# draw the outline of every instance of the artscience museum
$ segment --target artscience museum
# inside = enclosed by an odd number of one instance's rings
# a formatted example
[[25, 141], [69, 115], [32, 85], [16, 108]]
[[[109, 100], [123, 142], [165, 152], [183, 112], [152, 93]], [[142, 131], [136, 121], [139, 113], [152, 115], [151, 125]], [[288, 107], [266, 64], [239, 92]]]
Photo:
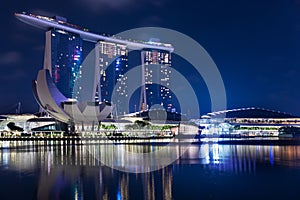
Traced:
[[33, 82], [33, 87], [34, 95], [37, 101], [42, 108], [58, 120], [70, 124], [92, 122], [98, 122], [107, 117], [111, 113], [112, 109], [111, 104], [104, 102], [97, 102], [99, 101], [91, 102], [79, 102], [75, 99], [70, 99], [66, 97], [61, 93], [53, 82], [47, 69], [41, 69], [38, 74], [37, 80]]

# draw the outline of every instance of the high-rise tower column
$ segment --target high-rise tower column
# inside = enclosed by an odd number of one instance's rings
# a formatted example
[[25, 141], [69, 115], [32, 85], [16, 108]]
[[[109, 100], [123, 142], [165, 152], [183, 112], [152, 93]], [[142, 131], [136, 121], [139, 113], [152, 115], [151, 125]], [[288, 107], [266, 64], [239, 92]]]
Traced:
[[170, 68], [171, 64], [171, 52], [154, 49], [143, 49], [141, 52], [141, 56], [142, 84], [140, 100], [140, 105], [139, 110], [143, 111], [152, 106], [156, 104], [163, 106], [165, 109], [170, 111], [172, 108], [172, 94], [169, 88], [170, 84], [170, 80], [171, 70]]
[[46, 32], [46, 40], [44, 58], [44, 64], [43, 68], [48, 69], [54, 83], [59, 90], [65, 97], [70, 98], [76, 98], [76, 94], [74, 92], [76, 88], [74, 88], [75, 81], [80, 75], [79, 71], [82, 63], [82, 39], [79, 35], [61, 30], [57, 29], [51, 29]]
[[45, 41], [45, 46], [44, 59], [44, 63], [43, 67], [44, 69], [48, 69], [51, 77], [52, 75], [52, 66], [51, 51], [52, 53], [51, 46], [51, 30], [50, 30], [45, 33], [46, 36]]
[[143, 111], [147, 109], [147, 100], [146, 96], [145, 75], [145, 66], [144, 62], [145, 56], [145, 52], [143, 51], [141, 51], [141, 65], [142, 73], [141, 71], [142, 85], [140, 99], [140, 111]]

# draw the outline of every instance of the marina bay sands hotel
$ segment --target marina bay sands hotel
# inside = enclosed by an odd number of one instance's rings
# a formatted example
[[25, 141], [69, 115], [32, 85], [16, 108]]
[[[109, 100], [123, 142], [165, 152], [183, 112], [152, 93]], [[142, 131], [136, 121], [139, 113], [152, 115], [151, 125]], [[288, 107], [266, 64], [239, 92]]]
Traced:
[[[140, 53], [140, 63], [142, 68], [141, 77], [142, 82], [139, 103], [135, 111], [145, 111], [155, 104], [159, 104], [169, 111], [175, 110], [172, 100], [172, 95], [169, 89], [171, 71], [169, 67], [171, 66], [171, 55], [174, 49], [172, 45], [154, 41], [145, 42], [128, 40], [111, 37], [106, 36], [89, 32], [89, 30], [69, 23], [67, 19], [59, 16], [50, 17], [24, 13], [15, 13], [16, 17], [23, 22], [46, 31], [45, 51], [43, 68], [48, 69], [53, 82], [61, 93], [68, 99], [76, 99], [77, 97], [74, 92], [75, 82], [77, 78], [81, 76], [81, 68], [83, 60], [83, 42], [91, 42], [95, 44], [95, 65], [98, 65], [99, 72], [94, 75], [99, 77], [100, 82], [96, 84], [95, 99], [102, 102], [111, 102], [113, 88], [118, 82], [118, 88], [115, 89], [119, 96], [127, 97], [128, 93], [127, 89], [129, 81], [136, 81], [134, 80], [128, 80], [126, 73], [128, 69], [129, 50], [138, 50]], [[163, 84], [159, 85], [152, 83], [155, 75]], [[152, 65], [158, 66], [158, 74], [153, 72]], [[117, 113], [115, 114], [122, 115], [128, 113]]]

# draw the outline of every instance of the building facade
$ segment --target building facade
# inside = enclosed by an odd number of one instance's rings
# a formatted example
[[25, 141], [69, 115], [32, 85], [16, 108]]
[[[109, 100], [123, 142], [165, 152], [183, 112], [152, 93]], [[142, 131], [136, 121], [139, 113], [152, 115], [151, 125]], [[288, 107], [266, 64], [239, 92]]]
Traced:
[[[113, 92], [117, 92], [114, 94], [121, 98], [117, 98], [117, 102], [112, 102], [115, 104], [120, 104], [121, 99], [128, 96], [127, 91], [128, 83], [127, 85], [128, 78], [126, 75], [128, 68], [128, 50], [126, 45], [111, 42], [99, 41], [96, 46], [96, 61], [100, 71], [100, 82], [97, 91], [97, 97], [99, 101], [106, 102], [111, 102], [112, 98]], [[115, 89], [117, 83], [119, 84]], [[116, 113], [119, 114], [125, 114], [123, 113]]]
[[228, 110], [212, 112], [202, 116], [201, 119], [193, 120], [196, 124], [203, 128], [202, 130], [202, 134], [211, 137], [217, 137], [226, 135], [246, 137], [253, 136], [279, 136], [279, 130], [281, 127], [294, 126], [299, 127], [300, 123], [300, 118], [289, 114], [277, 111], [260, 108], [251, 107], [253, 108], [243, 108]]
[[150, 109], [152, 105], [158, 104], [168, 111], [172, 111], [173, 106], [172, 101], [173, 95], [169, 88], [170, 84], [171, 77], [171, 53], [168, 51], [152, 49], [144, 49], [142, 53], [142, 63], [143, 71], [144, 75], [145, 87], [142, 91], [140, 105], [142, 110]]
[[76, 98], [76, 94], [74, 94], [75, 88], [74, 89], [75, 82], [80, 76], [80, 70], [82, 62], [82, 49], [83, 41], [81, 37], [77, 34], [71, 33], [58, 29], [52, 29], [46, 32], [46, 41], [44, 63], [44, 69], [48, 69], [52, 78], [52, 79], [56, 86], [63, 95], [68, 98]]
[[[128, 77], [125, 75], [128, 70], [128, 48], [141, 52], [142, 56], [140, 57], [143, 67], [143, 72], [141, 75], [143, 82], [142, 96], [144, 97], [139, 106], [137, 106], [139, 98], [137, 96], [134, 110], [145, 110], [156, 104], [162, 105], [165, 109], [169, 110], [173, 108], [171, 92], [169, 88], [171, 71], [169, 67], [171, 64], [171, 54], [174, 50], [172, 45], [153, 41], [147, 42], [108, 36], [92, 33], [89, 30], [67, 22], [67, 19], [59, 16], [49, 17], [24, 12], [20, 13], [15, 13], [15, 15], [20, 21], [39, 28], [46, 31], [46, 38], [44, 62], [44, 71], [41, 71], [40, 78], [41, 84], [37, 81], [33, 84], [35, 94], [43, 94], [42, 87], [47, 85], [53, 89], [53, 85], [44, 81], [52, 80], [58, 89], [54, 94], [62, 93], [66, 100], [70, 101], [75, 99], [79, 102], [85, 102], [97, 100], [95, 102], [111, 102], [113, 94], [122, 97], [128, 97]], [[96, 53], [95, 66], [99, 72], [93, 72], [93, 75], [86, 73], [85, 69], [81, 68], [83, 60], [83, 41], [93, 42], [96, 47]], [[78, 79], [94, 76], [93, 86], [76, 81]], [[46, 102], [49, 98], [42, 95], [43, 99], [42, 102]], [[126, 114], [131, 111], [122, 111], [123, 113], [116, 111], [119, 114]], [[89, 91], [93, 94], [85, 94]], [[112, 102], [114, 105], [120, 102]], [[40, 98], [37, 102], [41, 103]], [[62, 105], [57, 104], [59, 108]]]

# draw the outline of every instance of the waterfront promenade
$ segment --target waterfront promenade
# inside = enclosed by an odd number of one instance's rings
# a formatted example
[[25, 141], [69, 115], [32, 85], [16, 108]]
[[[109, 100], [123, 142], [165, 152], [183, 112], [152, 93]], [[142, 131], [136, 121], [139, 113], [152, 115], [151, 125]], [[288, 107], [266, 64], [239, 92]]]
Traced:
[[270, 137], [224, 137], [202, 137], [198, 135], [181, 135], [163, 134], [159, 135], [154, 133], [141, 135], [142, 134], [133, 134], [125, 136], [120, 134], [121, 133], [116, 134], [105, 132], [94, 134], [83, 133], [70, 135], [66, 135], [62, 133], [56, 133], [58, 132], [50, 134], [50, 133], [44, 135], [42, 134], [28, 135], [24, 136], [18, 135], [12, 135], [0, 136], [0, 149], [4, 147], [1, 144], [1, 143], [5, 141], [45, 141], [43, 142], [52, 141], [61, 141], [67, 144], [74, 144], [78, 145], [89, 144], [93, 143], [94, 144], [129, 144], [149, 145], [150, 144], [154, 145], [185, 144], [192, 144], [197, 145], [208, 144], [231, 145], [269, 145], [273, 146], [296, 145], [300, 145], [300, 138], [284, 138], [276, 136]]

